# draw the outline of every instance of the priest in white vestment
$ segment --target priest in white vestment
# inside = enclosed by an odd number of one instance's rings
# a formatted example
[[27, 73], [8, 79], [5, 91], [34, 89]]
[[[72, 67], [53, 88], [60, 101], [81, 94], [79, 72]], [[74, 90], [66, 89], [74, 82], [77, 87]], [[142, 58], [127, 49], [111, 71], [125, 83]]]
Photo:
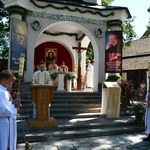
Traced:
[[86, 75], [86, 87], [89, 88], [93, 88], [93, 65], [92, 65], [90, 60], [87, 61]]
[[147, 106], [145, 114], [145, 132], [148, 136], [142, 140], [145, 141], [150, 141], [150, 90], [147, 91], [149, 92], [147, 92], [145, 100], [147, 104]]
[[16, 150], [16, 140], [14, 140], [16, 134], [15, 132], [17, 131], [15, 127], [15, 131], [13, 126], [16, 119], [16, 111], [13, 106], [12, 102], [10, 100], [10, 95], [7, 89], [7, 88], [12, 86], [14, 79], [14, 75], [8, 71], [5, 71], [0, 73], [0, 150]]

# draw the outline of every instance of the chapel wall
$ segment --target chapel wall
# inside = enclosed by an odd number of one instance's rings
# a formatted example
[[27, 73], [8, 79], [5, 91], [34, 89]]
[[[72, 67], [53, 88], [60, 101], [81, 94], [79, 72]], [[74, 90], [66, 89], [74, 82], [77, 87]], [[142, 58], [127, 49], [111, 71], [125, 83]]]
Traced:
[[[36, 6], [30, 1], [19, 0], [7, 0], [9, 1], [2, 0], [2, 1], [5, 5], [5, 7], [15, 6], [13, 7], [15, 8], [11, 7], [12, 16], [21, 20], [29, 22], [28, 23], [28, 42], [27, 49], [28, 47], [27, 58], [28, 58], [27, 63], [28, 68], [25, 72], [24, 76], [24, 80], [30, 82], [31, 80], [34, 69], [32, 66], [34, 66], [34, 50], [37, 45], [40, 44], [40, 39], [42, 43], [44, 38], [42, 34], [42, 32], [56, 23], [62, 23], [62, 25], [65, 25], [61, 22], [69, 23], [73, 26], [79, 28], [82, 32], [86, 34], [86, 35], [92, 43], [94, 50], [94, 56], [95, 54], [94, 63], [94, 68], [96, 71], [94, 74], [94, 91], [98, 90], [98, 83], [102, 83], [105, 79], [104, 64], [105, 53], [105, 49], [104, 45], [105, 41], [105, 31], [109, 30], [108, 29], [108, 25], [107, 22], [110, 21], [117, 20], [124, 21], [128, 16], [127, 11], [123, 8], [113, 10], [113, 9], [100, 9], [89, 8], [79, 7], [78, 8], [83, 11], [88, 10], [95, 12], [97, 11], [108, 17], [101, 16], [103, 15], [88, 13], [84, 13], [69, 11], [66, 9], [60, 9], [58, 12], [58, 9], [46, 7], [44, 9]], [[46, 41], [51, 40], [62, 43], [67, 46], [70, 51], [71, 51], [71, 46], [77, 46], [79, 41], [72, 40], [72, 38], [68, 38], [66, 37], [67, 40], [65, 42], [65, 38], [58, 37], [56, 38], [52, 37], [44, 40]], [[25, 13], [24, 14], [19, 14], [15, 10], [17, 5], [17, 9], [21, 8], [23, 12], [23, 10], [30, 10], [34, 12], [32, 13], [39, 13], [39, 16], [31, 16]], [[34, 30], [31, 26], [32, 21], [34, 20], [36, 19], [42, 22], [42, 27], [38, 30]], [[103, 36], [99, 37], [98, 38], [95, 34], [95, 29], [97, 28], [102, 29], [103, 33]], [[89, 22], [82, 22], [83, 19], [94, 19], [98, 21], [102, 21], [98, 24]], [[79, 17], [81, 21], [79, 21], [65, 20], [64, 16], [66, 16], [66, 18]], [[62, 16], [62, 18], [57, 18], [53, 19], [49, 18], [46, 18], [47, 15], [55, 15]], [[39, 6], [46, 6], [48, 3], [36, 1], [34, 2]], [[64, 3], [64, 5], [60, 4], [51, 4], [56, 7], [62, 7], [66, 5]], [[75, 63], [76, 57], [75, 58], [76, 53], [72, 51], [73, 57]], [[67, 5], [70, 9], [76, 9], [74, 8], [78, 6], [71, 6]], [[114, 26], [115, 27], [111, 27], [112, 31], [118, 29]], [[40, 17], [40, 13], [44, 15]], [[24, 18], [21, 16], [25, 14]], [[101, 2], [97, 0], [97, 4], [99, 2]], [[86, 44], [81, 46], [85, 46], [87, 43]], [[84, 66], [84, 62], [82, 62], [83, 64]], [[95, 1], [92, 2], [96, 2], [96, 0]]]

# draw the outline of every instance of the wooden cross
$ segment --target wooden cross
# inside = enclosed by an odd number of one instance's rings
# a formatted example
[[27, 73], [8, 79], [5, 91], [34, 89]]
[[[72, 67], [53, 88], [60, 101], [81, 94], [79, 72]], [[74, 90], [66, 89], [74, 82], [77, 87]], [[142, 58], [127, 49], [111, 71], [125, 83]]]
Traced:
[[76, 50], [78, 54], [78, 71], [77, 84], [77, 90], [81, 90], [82, 83], [81, 82], [82, 79], [80, 78], [82, 77], [81, 74], [81, 60], [82, 58], [81, 53], [85, 50], [87, 50], [87, 48], [83, 47], [81, 47], [81, 42], [79, 42], [78, 45], [78, 47], [71, 47]]

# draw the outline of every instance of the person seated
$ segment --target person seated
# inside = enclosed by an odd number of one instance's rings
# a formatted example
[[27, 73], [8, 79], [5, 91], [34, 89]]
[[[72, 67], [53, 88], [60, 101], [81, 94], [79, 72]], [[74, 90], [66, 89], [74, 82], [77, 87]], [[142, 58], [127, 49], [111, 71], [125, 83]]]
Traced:
[[[50, 73], [55, 72], [57, 72], [59, 68], [57, 64], [56, 65], [56, 60], [55, 59], [52, 61], [53, 62], [48, 65], [48, 70]], [[58, 80], [57, 76], [56, 78], [53, 79], [53, 84], [57, 86]]]
[[59, 66], [59, 71], [68, 72], [68, 67], [66, 66], [64, 61], [62, 61], [62, 65]]
[[53, 60], [48, 66], [48, 71], [53, 72], [59, 71], [58, 70], [59, 68], [57, 64], [56, 65], [56, 60]]

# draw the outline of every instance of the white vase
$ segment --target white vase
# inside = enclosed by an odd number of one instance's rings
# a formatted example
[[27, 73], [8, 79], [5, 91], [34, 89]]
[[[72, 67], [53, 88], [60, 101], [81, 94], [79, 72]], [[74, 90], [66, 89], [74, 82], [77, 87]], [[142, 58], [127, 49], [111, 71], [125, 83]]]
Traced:
[[72, 86], [72, 81], [71, 80], [67, 80], [67, 91], [69, 91], [70, 93]]

